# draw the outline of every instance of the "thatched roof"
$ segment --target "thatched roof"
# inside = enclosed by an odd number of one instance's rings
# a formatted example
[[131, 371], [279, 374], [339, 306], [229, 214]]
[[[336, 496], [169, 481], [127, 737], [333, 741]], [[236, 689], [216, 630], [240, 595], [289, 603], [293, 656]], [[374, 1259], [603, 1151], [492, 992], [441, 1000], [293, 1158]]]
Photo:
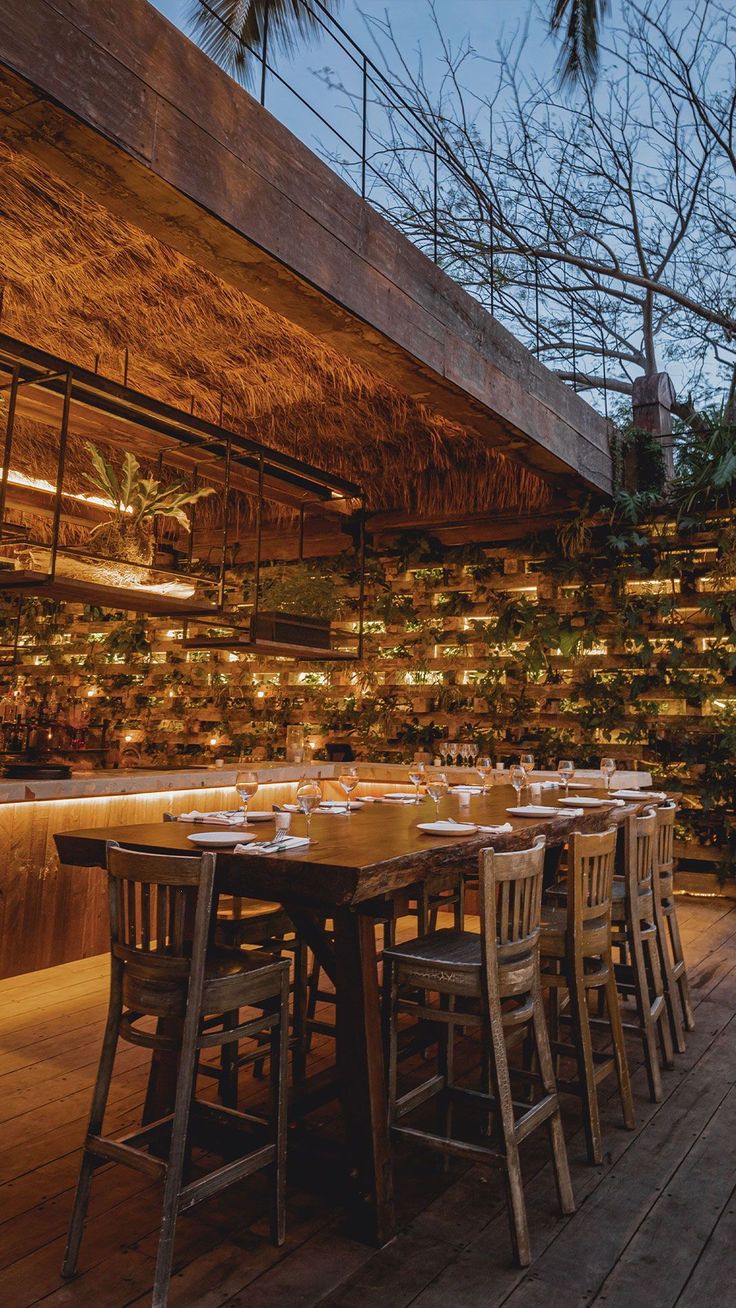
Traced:
[[364, 485], [370, 509], [419, 510], [428, 514], [512, 510], [529, 513], [549, 503], [551, 490], [540, 478], [486, 447], [479, 438], [425, 409], [312, 336], [75, 191], [35, 161], [0, 144], [0, 282], [4, 290], [2, 329], [78, 364], [92, 368], [97, 355], [101, 373], [121, 380], [127, 347], [129, 384], [176, 405], [216, 422], [222, 392], [225, 420], [257, 439]]

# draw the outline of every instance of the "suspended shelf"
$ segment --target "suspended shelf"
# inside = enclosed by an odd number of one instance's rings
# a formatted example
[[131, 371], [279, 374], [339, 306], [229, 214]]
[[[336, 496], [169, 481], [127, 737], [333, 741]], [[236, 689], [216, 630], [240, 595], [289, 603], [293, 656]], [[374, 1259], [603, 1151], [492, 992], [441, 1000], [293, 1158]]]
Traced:
[[[358, 487], [219, 425], [201, 419], [0, 333], [0, 400], [7, 412], [0, 482], [0, 594], [30, 595], [164, 616], [226, 620], [227, 574], [239, 547], [240, 528], [233, 530], [233, 506], [240, 497], [256, 497], [256, 574], [259, 570], [264, 500], [298, 512], [301, 532], [306, 511], [335, 522], [352, 516], [363, 501]], [[151, 509], [147, 519], [147, 550], [129, 553], [130, 502], [69, 484], [70, 441], [79, 461], [79, 440], [103, 442], [106, 451], [118, 451], [158, 468], [157, 479], [149, 477], [162, 492], [181, 490], [185, 503], [179, 516], [163, 507]], [[54, 476], [39, 476], [36, 467], [18, 467], [17, 418], [58, 426]], [[219, 518], [209, 530], [193, 530], [197, 497], [218, 496]], [[112, 470], [115, 486], [122, 482], [122, 472], [106, 454], [101, 459]], [[164, 536], [158, 525], [167, 519], [178, 524]], [[176, 475], [175, 485], [166, 485], [163, 469]], [[13, 512], [37, 525], [11, 520]]]

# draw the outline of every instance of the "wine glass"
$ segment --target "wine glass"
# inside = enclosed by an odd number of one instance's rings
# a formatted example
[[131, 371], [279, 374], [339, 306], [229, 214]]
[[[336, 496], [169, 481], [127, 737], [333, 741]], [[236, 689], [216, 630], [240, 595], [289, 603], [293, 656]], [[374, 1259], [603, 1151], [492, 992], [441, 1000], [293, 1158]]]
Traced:
[[426, 771], [424, 763], [414, 763], [409, 773], [409, 779], [415, 788], [415, 801], [418, 805], [421, 801], [419, 792], [421, 784], [424, 782]]
[[483, 791], [486, 794], [492, 787], [493, 769], [493, 764], [491, 758], [486, 756], [482, 756], [475, 761], [475, 769], [480, 777]]
[[307, 827], [307, 837], [311, 842], [311, 818], [313, 809], [321, 803], [323, 797], [321, 785], [318, 780], [302, 780], [299, 784], [296, 791], [296, 801], [299, 808], [305, 815]]
[[359, 782], [359, 777], [356, 768], [349, 768], [341, 771], [338, 777], [338, 783], [346, 795], [346, 814], [350, 816], [350, 795], [356, 788]]
[[535, 763], [533, 754], [529, 753], [525, 753], [520, 756], [520, 763], [528, 779], [534, 769]]
[[241, 771], [236, 775], [235, 787], [238, 795], [241, 801], [241, 806], [243, 821], [247, 822], [247, 806], [248, 802], [255, 794], [259, 787], [258, 777], [254, 771]]
[[603, 776], [606, 790], [610, 790], [611, 782], [617, 766], [615, 759], [608, 757], [603, 757], [600, 762], [600, 770]]
[[447, 778], [443, 772], [432, 776], [427, 783], [427, 791], [435, 803], [437, 819], [439, 819], [439, 807], [440, 799], [447, 794], [449, 790], [449, 786]]
[[565, 797], [567, 797], [569, 784], [575, 773], [575, 766], [573, 761], [568, 759], [560, 759], [557, 766], [557, 770], [559, 778], [565, 789]]
[[527, 774], [525, 768], [520, 764], [514, 764], [511, 768], [509, 772], [511, 783], [516, 792], [517, 800], [517, 807], [521, 802], [521, 793], [526, 783]]

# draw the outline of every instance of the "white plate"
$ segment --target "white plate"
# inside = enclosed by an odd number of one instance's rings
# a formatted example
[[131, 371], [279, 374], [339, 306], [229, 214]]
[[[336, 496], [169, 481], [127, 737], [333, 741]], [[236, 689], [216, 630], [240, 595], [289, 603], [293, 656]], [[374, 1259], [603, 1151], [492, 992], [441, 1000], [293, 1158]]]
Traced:
[[507, 808], [507, 813], [518, 816], [525, 817], [548, 817], [559, 816], [560, 810], [556, 805], [555, 807], [540, 805], [531, 805], [512, 807]]
[[572, 807], [597, 807], [612, 802], [606, 799], [587, 796], [581, 796], [573, 798], [560, 798], [559, 805], [566, 805]]
[[569, 783], [569, 789], [590, 789], [594, 788], [592, 783], [575, 782], [573, 781]]
[[[416, 800], [416, 795], [414, 791], [410, 792], [389, 792], [382, 798], [396, 800]], [[420, 798], [424, 797], [420, 787]]]
[[221, 830], [191, 834], [186, 837], [190, 842], [207, 847], [233, 847], [237, 844], [257, 840], [256, 834], [243, 831]]
[[247, 822], [259, 822], [272, 821], [275, 815], [273, 811], [254, 811], [248, 810], [246, 818]]
[[445, 835], [465, 836], [474, 834], [478, 829], [476, 825], [472, 824], [465, 824], [440, 820], [435, 822], [421, 823], [416, 824], [418, 829], [428, 834], [444, 836]]

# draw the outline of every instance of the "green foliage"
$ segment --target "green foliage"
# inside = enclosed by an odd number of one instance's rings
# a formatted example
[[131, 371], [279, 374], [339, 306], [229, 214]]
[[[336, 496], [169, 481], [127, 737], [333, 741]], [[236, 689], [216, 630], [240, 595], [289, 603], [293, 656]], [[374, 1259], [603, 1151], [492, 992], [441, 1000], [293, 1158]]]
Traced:
[[[181, 480], [163, 486], [158, 479], [142, 476], [139, 462], [130, 451], [124, 452], [121, 467], [118, 472], [93, 443], [87, 441], [86, 446], [90, 454], [92, 471], [84, 474], [84, 480], [93, 492], [112, 503], [116, 520], [123, 519], [133, 529], [139, 524], [160, 516], [172, 518], [185, 530], [189, 531], [189, 519], [184, 510], [215, 492], [213, 487], [190, 488]], [[91, 528], [92, 537], [108, 524], [104, 523]]]
[[315, 564], [299, 563], [272, 567], [261, 575], [260, 608], [265, 611], [270, 610], [302, 616], [329, 619], [336, 617], [343, 609], [344, 605], [336, 576], [327, 573]]

